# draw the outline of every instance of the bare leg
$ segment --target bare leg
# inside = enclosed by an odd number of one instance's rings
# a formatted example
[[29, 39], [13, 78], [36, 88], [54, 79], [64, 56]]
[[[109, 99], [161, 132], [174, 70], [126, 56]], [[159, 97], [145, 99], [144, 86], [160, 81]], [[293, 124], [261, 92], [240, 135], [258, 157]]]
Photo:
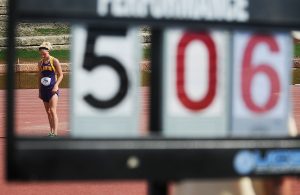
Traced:
[[49, 103], [47, 102], [43, 102], [44, 104], [45, 110], [47, 114], [48, 119], [50, 128], [50, 132], [53, 133], [53, 126], [52, 123], [53, 125], [52, 118], [50, 111]]
[[56, 136], [58, 132], [58, 130], [57, 132], [58, 128], [58, 119], [56, 110], [57, 106], [58, 98], [57, 94], [54, 94], [50, 100], [49, 103], [50, 114], [52, 118], [52, 122], [53, 132]]

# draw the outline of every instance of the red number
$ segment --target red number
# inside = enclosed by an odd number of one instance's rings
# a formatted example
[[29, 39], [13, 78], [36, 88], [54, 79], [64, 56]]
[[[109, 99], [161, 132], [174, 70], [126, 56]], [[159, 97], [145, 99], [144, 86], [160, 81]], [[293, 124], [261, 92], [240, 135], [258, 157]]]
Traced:
[[[260, 43], [264, 43], [268, 45], [270, 50], [273, 52], [279, 52], [279, 48], [275, 40], [272, 36], [262, 35], [253, 35], [250, 39], [248, 44], [246, 48], [242, 64], [242, 72], [241, 76], [242, 84], [242, 96], [244, 100], [247, 107], [252, 111], [258, 113], [262, 113], [266, 112], [270, 110], [277, 104], [279, 97], [278, 95], [280, 91], [280, 85], [279, 78], [275, 70], [268, 64], [261, 64], [254, 66], [251, 61], [252, 57], [253, 51], [256, 45]], [[253, 100], [251, 94], [251, 82], [257, 73], [263, 73], [269, 78], [271, 85], [270, 95], [268, 101], [264, 105], [260, 106], [256, 105]]]
[[[182, 37], [178, 45], [177, 52], [177, 90], [177, 94], [179, 99], [183, 105], [193, 111], [199, 111], [204, 109], [210, 105], [214, 98], [216, 93], [217, 75], [217, 61], [216, 48], [214, 43], [211, 37], [206, 33], [200, 33], [186, 32]], [[188, 96], [185, 90], [185, 80], [184, 76], [185, 68], [185, 55], [186, 47], [192, 42], [197, 40], [204, 43], [208, 50], [209, 60], [209, 86], [206, 94], [204, 98], [197, 101], [191, 100]], [[201, 86], [200, 82], [198, 86]]]

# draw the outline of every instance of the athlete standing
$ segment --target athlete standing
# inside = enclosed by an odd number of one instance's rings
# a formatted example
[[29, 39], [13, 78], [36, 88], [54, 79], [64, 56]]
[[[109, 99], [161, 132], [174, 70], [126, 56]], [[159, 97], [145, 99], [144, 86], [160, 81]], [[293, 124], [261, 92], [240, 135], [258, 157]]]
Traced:
[[42, 99], [48, 118], [50, 127], [50, 131], [48, 136], [53, 137], [58, 136], [58, 124], [57, 107], [59, 92], [59, 85], [63, 79], [63, 75], [59, 60], [51, 56], [49, 52], [50, 52], [52, 48], [51, 43], [47, 42], [43, 42], [39, 47], [39, 52], [42, 58], [38, 64], [39, 70], [39, 98]]

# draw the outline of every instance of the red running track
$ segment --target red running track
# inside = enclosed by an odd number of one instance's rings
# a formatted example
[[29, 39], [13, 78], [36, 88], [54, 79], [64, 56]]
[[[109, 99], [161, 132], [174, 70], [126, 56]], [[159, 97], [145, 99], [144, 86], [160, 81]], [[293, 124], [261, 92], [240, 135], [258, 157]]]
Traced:
[[[125, 181], [105, 182], [41, 182], [19, 183], [6, 183], [4, 176], [5, 169], [4, 166], [4, 160], [5, 134], [4, 130], [5, 112], [5, 91], [0, 89], [0, 174], [0, 195], [35, 195], [33, 194], [42, 195], [88, 195], [145, 195], [147, 186], [145, 181], [123, 182]], [[16, 90], [16, 131], [17, 135], [44, 136], [48, 135], [49, 127], [47, 118], [42, 101], [38, 99], [38, 94], [36, 89], [22, 89], [20, 90]], [[68, 122], [69, 110], [68, 104], [69, 100], [69, 94], [67, 89], [62, 89], [58, 104], [59, 128], [59, 134], [62, 136], [68, 136], [69, 132]], [[143, 98], [142, 105], [144, 105], [142, 121], [140, 124], [147, 124], [146, 112], [148, 111], [147, 107], [148, 103], [147, 98]], [[148, 90], [145, 88], [141, 90], [141, 94], [147, 94]], [[145, 133], [146, 129], [146, 125], [141, 125], [141, 128]]]
[[[70, 194], [74, 195], [79, 194], [120, 195], [146, 195], [146, 182], [64, 182], [53, 182], [47, 183], [43, 182], [33, 183], [6, 183], [4, 177], [4, 160], [0, 160], [0, 186], [0, 195], [5, 194], [22, 194], [26, 195], [39, 194], [54, 194], [58, 195], [63, 194]], [[42, 102], [38, 98], [37, 90], [16, 90], [16, 133], [19, 135], [42, 136], [46, 136], [49, 128], [47, 119]], [[69, 130], [68, 124], [69, 108], [68, 104], [69, 98], [69, 94], [67, 89], [62, 89], [62, 94], [59, 99], [58, 108], [58, 115], [60, 120], [59, 125], [59, 136], [69, 136]], [[5, 105], [5, 90], [0, 90], [0, 159], [4, 159], [4, 152], [5, 140], [4, 127], [5, 113], [4, 109]], [[146, 88], [141, 88], [142, 103], [141, 101], [142, 111], [141, 125], [140, 128], [144, 134], [147, 130], [148, 118], [149, 90]], [[300, 86], [296, 85], [291, 87], [291, 99], [293, 102], [293, 112], [297, 125], [299, 131], [300, 129]], [[288, 178], [282, 183], [281, 194], [290, 195], [300, 192], [300, 180], [293, 178]]]
[[[37, 90], [33, 89], [21, 89], [16, 91], [16, 131], [17, 135], [21, 135], [40, 136], [46, 136], [49, 130], [49, 127], [46, 114], [43, 105], [42, 101], [38, 98], [38, 94]], [[59, 127], [59, 134], [62, 136], [69, 136], [69, 128], [68, 124], [69, 118], [69, 93], [68, 89], [61, 89], [61, 95], [59, 99], [58, 105]], [[147, 131], [148, 118], [149, 102], [149, 88], [143, 87], [140, 92], [141, 97], [141, 104], [142, 112], [141, 117], [140, 128], [143, 134]], [[297, 125], [297, 129], [300, 130], [300, 85], [293, 85], [291, 88], [291, 99], [293, 106], [293, 115], [295, 119]], [[5, 103], [4, 99], [5, 91], [0, 89], [0, 137], [4, 137], [4, 119], [5, 115], [4, 108]]]
[[[42, 101], [38, 97], [38, 90], [34, 89], [20, 89], [16, 91], [16, 106], [15, 110], [16, 130], [16, 134], [22, 136], [46, 136], [49, 131], [49, 126], [47, 116]], [[69, 89], [61, 89], [61, 94], [59, 98], [57, 110], [58, 115], [59, 119], [59, 123], [58, 132], [60, 136], [69, 136]], [[140, 95], [142, 96], [141, 101], [142, 110], [140, 126], [141, 132], [143, 134], [145, 134], [147, 130], [148, 119], [149, 89], [145, 87], [142, 87]], [[5, 114], [3, 105], [5, 105], [4, 98], [5, 90], [0, 90], [0, 137], [4, 137], [4, 120]]]

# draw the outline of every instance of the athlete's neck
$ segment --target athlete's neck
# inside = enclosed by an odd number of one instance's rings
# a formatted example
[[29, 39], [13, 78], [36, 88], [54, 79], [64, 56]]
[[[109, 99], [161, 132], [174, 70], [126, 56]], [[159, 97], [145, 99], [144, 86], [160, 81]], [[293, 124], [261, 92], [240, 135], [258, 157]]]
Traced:
[[47, 57], [43, 58], [43, 62], [46, 62], [50, 60], [50, 55]]

